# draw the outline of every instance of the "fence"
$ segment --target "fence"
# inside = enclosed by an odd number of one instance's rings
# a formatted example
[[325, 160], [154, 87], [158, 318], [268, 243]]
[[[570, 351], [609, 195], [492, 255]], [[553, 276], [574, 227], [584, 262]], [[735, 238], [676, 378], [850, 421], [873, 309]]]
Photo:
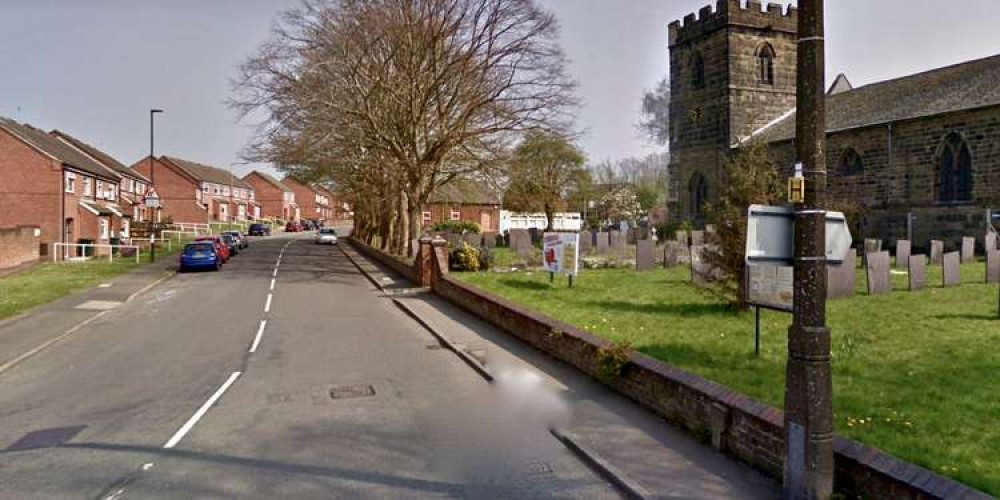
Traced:
[[[139, 263], [140, 255], [140, 248], [136, 245], [86, 244], [64, 243], [53, 243], [53, 249], [52, 256], [53, 262], [59, 261], [61, 256], [61, 261], [84, 261], [88, 260], [92, 257], [101, 257], [105, 255], [96, 255], [98, 249], [107, 249], [108, 262], [113, 262], [115, 250], [134, 250], [135, 263]], [[79, 252], [71, 252], [72, 248], [78, 248]]]
[[167, 241], [173, 240], [176, 234], [176, 241], [181, 241], [185, 237], [192, 238], [192, 239], [202, 234], [212, 234], [210, 233], [199, 233], [198, 231], [174, 230], [162, 230], [161, 233], [161, 237], [160, 241], [168, 240]]
[[[141, 247], [143, 243], [148, 251], [152, 243], [151, 238], [130, 238], [129, 240], [130, 244], [134, 244]], [[158, 246], [165, 242], [167, 247], [167, 251], [172, 251], [172, 240], [169, 238], [161, 238], [155, 241], [157, 241]], [[191, 234], [189, 233], [183, 233], [186, 234]]]
[[187, 232], [196, 234], [211, 234], [212, 230], [210, 224], [204, 223], [175, 223], [171, 224], [182, 232]]

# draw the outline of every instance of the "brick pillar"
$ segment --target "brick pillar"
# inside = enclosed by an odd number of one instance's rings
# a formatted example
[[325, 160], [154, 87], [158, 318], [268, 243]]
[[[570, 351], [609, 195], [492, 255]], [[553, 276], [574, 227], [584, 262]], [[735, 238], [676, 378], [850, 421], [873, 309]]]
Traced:
[[432, 246], [433, 238], [425, 235], [420, 238], [414, 264], [420, 281], [419, 284], [421, 287], [428, 288], [432, 287], [433, 261], [434, 250]]
[[432, 289], [439, 278], [444, 275], [448, 274], [449, 263], [448, 242], [439, 236], [436, 236], [431, 243], [433, 250], [433, 254], [432, 258], [433, 262], [430, 285]]

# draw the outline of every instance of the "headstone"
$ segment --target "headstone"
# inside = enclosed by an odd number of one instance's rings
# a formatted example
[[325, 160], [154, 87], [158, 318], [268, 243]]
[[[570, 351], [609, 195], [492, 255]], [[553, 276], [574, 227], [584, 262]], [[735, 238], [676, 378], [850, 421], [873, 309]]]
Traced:
[[827, 269], [827, 292], [828, 298], [833, 299], [853, 297], [855, 291], [857, 250], [853, 248], [847, 250], [843, 261], [840, 265], [828, 264]]
[[864, 248], [866, 255], [868, 254], [880, 252], [882, 251], [882, 239], [864, 239]]
[[652, 269], [654, 265], [654, 242], [650, 238], [645, 240], [641, 240], [637, 243], [636, 260], [636, 270], [643, 271]]
[[940, 265], [942, 262], [942, 258], [944, 251], [944, 242], [939, 240], [932, 240], [930, 250], [930, 263], [934, 265]]
[[984, 246], [987, 252], [998, 249], [998, 237], [997, 233], [991, 230], [988, 230], [985, 235]]
[[690, 262], [692, 281], [696, 284], [703, 284], [718, 280], [722, 277], [721, 270], [713, 267], [705, 258], [705, 252], [714, 250], [712, 246], [706, 245], [694, 245], [690, 247]]
[[970, 263], [975, 261], [975, 245], [976, 241], [974, 237], [962, 237], [961, 258], [961, 263]]
[[1000, 283], [1000, 250], [994, 250], [987, 253], [986, 266], [986, 279], [987, 283]]
[[543, 232], [536, 228], [531, 228], [527, 231], [530, 236], [530, 244], [533, 246], [538, 246], [541, 241]]
[[497, 238], [498, 234], [495, 232], [484, 232], [483, 235], [483, 242], [484, 246], [491, 249], [497, 247]]
[[598, 232], [597, 235], [597, 245], [596, 245], [598, 253], [603, 255], [608, 253], [610, 244], [609, 239], [610, 233], [606, 232]]
[[681, 245], [685, 247], [689, 246], [687, 232], [682, 230], [678, 230], [675, 234], [675, 241]]
[[909, 287], [909, 291], [917, 291], [923, 289], [926, 284], [926, 256], [922, 255], [911, 255], [908, 261]]
[[612, 249], [616, 249], [619, 247], [622, 236], [621, 232], [616, 230], [612, 230], [609, 234], [609, 245]]
[[461, 235], [449, 232], [445, 233], [445, 238], [448, 242], [451, 248], [456, 248], [460, 246], [462, 242], [462, 238]]
[[589, 255], [592, 244], [592, 233], [587, 231], [579, 233], [579, 253], [581, 257]]
[[960, 285], [961, 280], [960, 274], [961, 270], [961, 257], [959, 252], [950, 252], [943, 255], [943, 285], [944, 287]]
[[530, 234], [527, 229], [512, 229], [510, 232], [511, 242], [510, 247], [521, 257], [529, 257], [534, 254]]
[[892, 291], [890, 272], [890, 257], [889, 252], [878, 251], [880, 252], [868, 253], [866, 260], [866, 273], [868, 285], [868, 291], [870, 295], [888, 293]]
[[700, 245], [704, 245], [705, 243], [704, 231], [691, 231], [691, 246]]
[[482, 245], [482, 235], [478, 233], [468, 232], [463, 235], [463, 242], [466, 243], [475, 248], [480, 248]]
[[911, 254], [911, 242], [908, 240], [897, 240], [896, 245], [896, 256], [895, 267], [900, 268], [904, 268], [909, 266], [909, 258]]
[[664, 254], [663, 263], [664, 268], [670, 268], [678, 266], [679, 261], [679, 254], [683, 246], [676, 242], [668, 242], [664, 245], [663, 250]]

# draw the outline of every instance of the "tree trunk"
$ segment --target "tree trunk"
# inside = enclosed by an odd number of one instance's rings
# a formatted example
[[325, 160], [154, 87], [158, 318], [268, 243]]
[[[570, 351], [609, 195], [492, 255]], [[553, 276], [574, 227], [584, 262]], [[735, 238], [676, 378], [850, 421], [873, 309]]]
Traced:
[[547, 225], [545, 231], [548, 232], [552, 232], [554, 229], [554, 211], [552, 207], [549, 203], [544, 203], [544, 210], [547, 220]]

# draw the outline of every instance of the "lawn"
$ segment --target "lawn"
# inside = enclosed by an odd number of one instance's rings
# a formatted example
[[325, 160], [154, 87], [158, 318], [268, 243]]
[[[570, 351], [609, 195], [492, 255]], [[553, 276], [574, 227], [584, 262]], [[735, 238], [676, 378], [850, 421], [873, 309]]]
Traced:
[[[916, 293], [906, 291], [907, 275], [893, 275], [895, 293], [867, 297], [863, 271], [858, 272], [856, 297], [828, 302], [828, 322], [832, 330], [835, 420], [836, 431], [995, 495], [1000, 495], [1000, 353], [1000, 322], [997, 318], [998, 286], [983, 284], [984, 263], [963, 265], [963, 286], [942, 289], [940, 267], [928, 267], [927, 282], [933, 287]], [[789, 314], [762, 310], [761, 357], [753, 356], [754, 313], [734, 311], [690, 285], [687, 267], [640, 272], [628, 269], [583, 270], [571, 289], [561, 276], [550, 286], [547, 272], [489, 273], [458, 273], [460, 279], [613, 341], [628, 341], [637, 350], [726, 385], [777, 407], [783, 404], [787, 329], [792, 319]]]
[[[139, 264], [135, 258], [116, 258], [113, 263], [108, 263], [105, 259], [82, 262], [56, 262], [44, 261], [23, 272], [11, 276], [0, 278], [0, 320], [22, 313], [33, 307], [61, 298], [74, 292], [100, 283], [149, 262], [148, 252], [142, 252]], [[166, 258], [180, 250], [185, 242], [173, 242], [171, 251], [161, 247], [157, 253], [157, 259]]]

